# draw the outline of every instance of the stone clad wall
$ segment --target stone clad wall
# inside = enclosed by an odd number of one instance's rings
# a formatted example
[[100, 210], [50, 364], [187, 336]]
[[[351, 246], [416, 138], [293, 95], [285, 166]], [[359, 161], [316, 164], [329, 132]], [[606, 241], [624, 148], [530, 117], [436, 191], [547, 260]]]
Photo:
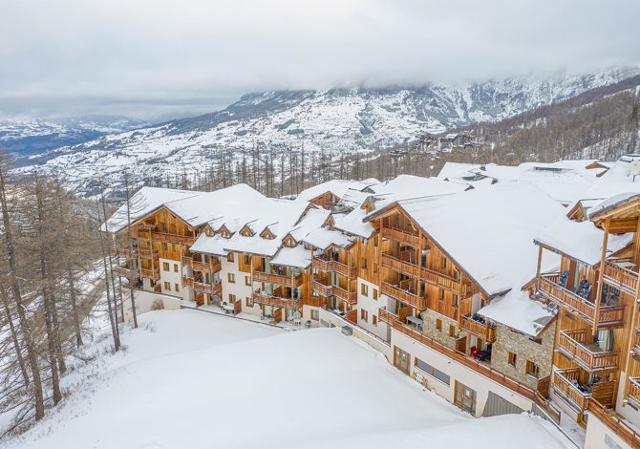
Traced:
[[[536, 388], [538, 379], [526, 374], [526, 361], [530, 360], [538, 365], [540, 369], [539, 379], [550, 375], [551, 371], [554, 337], [557, 322], [553, 322], [540, 336], [541, 343], [534, 342], [528, 336], [512, 330], [506, 326], [498, 324], [496, 331], [497, 340], [492, 347], [491, 367], [502, 373], [532, 388]], [[511, 366], [508, 362], [508, 352], [516, 352], [516, 367]]]
[[[421, 316], [424, 322], [423, 327], [423, 333], [429, 337], [451, 349], [455, 349], [455, 344], [457, 337], [449, 337], [449, 324], [456, 326], [456, 331], [458, 334], [457, 322], [449, 318], [431, 310], [424, 311]], [[440, 319], [442, 322], [442, 330], [440, 331], [436, 329], [436, 319]]]

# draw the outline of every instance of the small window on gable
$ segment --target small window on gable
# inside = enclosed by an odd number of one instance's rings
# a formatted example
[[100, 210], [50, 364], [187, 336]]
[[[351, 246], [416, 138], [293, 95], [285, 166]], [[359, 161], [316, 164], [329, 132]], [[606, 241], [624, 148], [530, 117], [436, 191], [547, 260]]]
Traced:
[[447, 261], [446, 257], [442, 256], [441, 259], [441, 267], [442, 269], [446, 269], [447, 267]]
[[261, 237], [265, 239], [272, 240], [276, 237], [275, 236], [268, 228], [265, 228], [260, 235]]
[[245, 226], [240, 232], [241, 235], [245, 237], [252, 237], [254, 234], [251, 229], [247, 226]]
[[287, 236], [284, 240], [284, 242], [283, 242], [286, 247], [295, 247], [297, 244], [295, 240], [291, 236]]
[[226, 227], [222, 226], [219, 230], [220, 235], [224, 238], [228, 239], [231, 235], [229, 231]]
[[234, 262], [234, 254], [233, 252], [229, 252], [227, 255], [227, 261], [230, 262]]

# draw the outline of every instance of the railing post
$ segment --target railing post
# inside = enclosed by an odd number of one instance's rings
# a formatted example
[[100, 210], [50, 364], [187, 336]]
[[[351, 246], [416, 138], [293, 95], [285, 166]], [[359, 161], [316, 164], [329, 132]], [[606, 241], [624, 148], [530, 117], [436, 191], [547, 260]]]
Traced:
[[603, 279], [603, 275], [605, 266], [605, 261], [608, 241], [609, 229], [609, 220], [607, 219], [604, 224], [604, 233], [602, 246], [602, 250], [599, 270], [598, 275], [598, 283], [596, 292], [595, 305], [595, 311], [593, 319], [592, 336], [596, 337], [598, 327], [600, 307], [601, 303], [601, 296]]

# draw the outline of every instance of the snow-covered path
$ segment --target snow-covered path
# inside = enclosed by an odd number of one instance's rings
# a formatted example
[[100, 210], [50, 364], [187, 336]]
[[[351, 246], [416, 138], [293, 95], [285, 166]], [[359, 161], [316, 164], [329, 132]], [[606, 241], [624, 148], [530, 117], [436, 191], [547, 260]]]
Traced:
[[389, 365], [380, 354], [335, 329], [321, 329], [287, 332], [265, 326], [188, 310], [151, 312], [141, 317], [141, 328], [125, 334], [126, 351], [98, 362], [99, 368], [63, 405], [25, 435], [8, 443], [7, 448], [36, 449], [74, 449], [105, 448], [122, 449], [199, 448], [404, 447], [455, 448], [466, 447], [499, 449], [512, 447], [549, 449], [570, 447], [555, 430], [540, 420], [522, 415], [475, 420], [428, 392]]

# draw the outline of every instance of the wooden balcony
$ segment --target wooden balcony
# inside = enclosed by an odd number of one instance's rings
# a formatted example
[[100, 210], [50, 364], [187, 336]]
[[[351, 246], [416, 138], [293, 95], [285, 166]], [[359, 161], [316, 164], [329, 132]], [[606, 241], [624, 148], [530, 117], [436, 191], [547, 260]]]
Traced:
[[381, 235], [385, 238], [397, 241], [401, 243], [411, 245], [415, 247], [419, 247], [421, 242], [421, 238], [419, 234], [409, 230], [405, 230], [397, 228], [385, 226], [381, 228]]
[[633, 402], [636, 405], [640, 407], [640, 377], [632, 377], [628, 379], [628, 388], [626, 400]]
[[194, 260], [192, 262], [192, 269], [198, 271], [204, 272], [212, 274], [217, 272], [221, 270], [221, 263], [217, 260], [213, 260], [209, 263], [202, 262]]
[[140, 248], [139, 246], [136, 251], [138, 255], [141, 259], [154, 259], [158, 257], [158, 251], [154, 249], [144, 248]]
[[622, 267], [615, 263], [610, 261], [605, 261], [604, 267], [603, 278], [606, 283], [623, 291], [634, 296], [638, 280], [638, 273], [626, 268]]
[[163, 242], [182, 245], [192, 245], [196, 241], [194, 236], [181, 235], [155, 231], [150, 234], [152, 234], [153, 239]]
[[319, 295], [324, 297], [328, 297], [332, 295], [333, 293], [333, 289], [331, 285], [327, 285], [317, 280], [313, 280], [313, 287], [317, 290]]
[[270, 295], [260, 291], [255, 291], [253, 295], [254, 302], [265, 305], [279, 307], [290, 308], [297, 305], [299, 301], [294, 299], [277, 297], [279, 296]]
[[192, 257], [184, 256], [182, 256], [181, 262], [184, 266], [191, 267], [192, 267], [192, 263], [193, 261]]
[[427, 282], [433, 285], [452, 291], [457, 294], [460, 294], [461, 288], [460, 282], [456, 279], [434, 270], [426, 268], [423, 268], [421, 272], [421, 278]]
[[410, 291], [403, 289], [396, 285], [391, 284], [386, 282], [382, 282], [381, 288], [381, 292], [396, 299], [409, 305], [420, 311], [425, 309], [425, 301], [423, 297], [419, 297], [414, 293]]
[[194, 282], [193, 278], [192, 278], [184, 276], [182, 278], [182, 286], [185, 287], [193, 287]]
[[394, 329], [402, 333], [416, 341], [441, 353], [499, 384], [533, 401], [537, 401], [536, 391], [521, 383], [493, 369], [487, 364], [468, 357], [463, 353], [450, 348], [436, 341], [425, 335], [414, 327], [402, 323], [399, 317], [386, 311], [381, 312], [386, 309], [380, 309], [379, 314], [380, 318], [389, 323]]
[[460, 326], [465, 330], [473, 334], [482, 339], [488, 343], [493, 343], [496, 339], [496, 330], [495, 326], [490, 325], [486, 319], [484, 323], [473, 319], [471, 316], [466, 315], [461, 317]]
[[275, 283], [280, 285], [287, 286], [292, 288], [299, 287], [302, 283], [302, 275], [295, 276], [276, 274], [253, 270], [252, 277], [254, 282], [258, 282]]
[[356, 267], [347, 265], [340, 262], [334, 260], [330, 260], [324, 257], [320, 256], [314, 256], [312, 259], [312, 267], [324, 272], [331, 271], [336, 272], [348, 277], [352, 278], [356, 277]]
[[304, 299], [303, 302], [306, 305], [314, 307], [324, 307], [325, 305], [325, 298], [324, 298], [320, 296], [316, 296], [310, 295], [310, 296]]
[[579, 411], [581, 412], [587, 409], [590, 400], [594, 399], [606, 406], [612, 406], [614, 402], [615, 385], [615, 381], [600, 382], [589, 385], [579, 384], [581, 368], [573, 368], [561, 369], [553, 368], [552, 383], [555, 392], [563, 397]]
[[123, 277], [128, 278], [132, 276], [132, 271], [130, 268], [118, 265], [117, 265], [113, 267], [113, 272], [118, 274]]
[[140, 277], [145, 278], [156, 280], [156, 281], [160, 279], [159, 268], [151, 269], [142, 268], [141, 270], [140, 268]]
[[420, 275], [420, 268], [416, 265], [410, 262], [401, 259], [386, 253], [382, 253], [382, 263], [383, 267], [391, 269], [405, 274], [411, 276], [415, 278]]
[[579, 376], [579, 369], [570, 369], [556, 370], [554, 369], [552, 376], [552, 385], [555, 391], [562, 396], [572, 404], [580, 411], [586, 410], [591, 394], [583, 391], [578, 388], [576, 384]]
[[156, 227], [155, 224], [151, 223], [140, 223], [137, 225], [137, 229], [141, 231], [151, 231], [155, 230]]
[[614, 352], [602, 351], [595, 345], [587, 343], [591, 336], [591, 329], [578, 329], [572, 330], [561, 331], [559, 335], [558, 346], [558, 350], [568, 357], [574, 360], [585, 369], [589, 371], [595, 371], [609, 369], [613, 369], [618, 366], [619, 358], [618, 354]]
[[[579, 315], [587, 321], [593, 323], [596, 314], [594, 303], [557, 284], [558, 274], [546, 274], [539, 277], [539, 291], [546, 297], [559, 305], [569, 309], [570, 311]], [[623, 325], [624, 306], [601, 306], [599, 312], [598, 325], [603, 327]]]
[[378, 312], [378, 316], [379, 320], [384, 322], [388, 324], [392, 324], [394, 321], [399, 320], [399, 316], [383, 308], [380, 308]]
[[212, 295], [215, 294], [221, 294], [222, 286], [221, 282], [217, 282], [213, 284], [196, 281], [195, 280], [192, 282], [192, 286], [195, 292], [200, 293], [207, 293]]
[[357, 302], [357, 295], [356, 291], [349, 291], [338, 286], [333, 286], [332, 291], [333, 295], [342, 300], [349, 303], [351, 305], [355, 305]]
[[640, 357], [640, 328], [636, 328], [635, 331], [634, 336], [633, 334], [634, 342], [632, 348], [632, 352], [636, 357]]

